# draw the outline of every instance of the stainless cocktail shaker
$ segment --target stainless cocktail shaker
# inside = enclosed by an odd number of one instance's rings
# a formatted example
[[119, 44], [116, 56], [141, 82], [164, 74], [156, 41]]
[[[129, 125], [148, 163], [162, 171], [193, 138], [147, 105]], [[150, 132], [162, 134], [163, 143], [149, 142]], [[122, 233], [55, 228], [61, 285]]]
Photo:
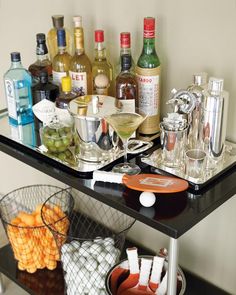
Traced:
[[201, 129], [204, 146], [204, 148], [207, 153], [208, 157], [216, 161], [220, 160], [222, 158], [226, 136], [227, 119], [228, 105], [228, 93], [225, 91], [223, 91], [223, 84], [225, 80], [213, 77], [209, 79], [208, 88], [208, 93], [205, 97], [202, 106]]

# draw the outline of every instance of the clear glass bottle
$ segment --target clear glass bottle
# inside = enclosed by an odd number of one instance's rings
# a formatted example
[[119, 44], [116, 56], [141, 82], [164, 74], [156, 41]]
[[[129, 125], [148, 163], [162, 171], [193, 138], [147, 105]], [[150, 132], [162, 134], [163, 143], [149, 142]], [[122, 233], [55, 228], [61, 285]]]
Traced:
[[52, 64], [48, 57], [48, 51], [46, 43], [46, 39], [45, 34], [41, 33], [38, 33], [36, 36], [37, 45], [36, 50], [36, 58], [37, 58], [36, 62], [30, 65], [28, 69], [31, 74], [32, 74], [34, 82], [37, 83], [39, 80], [40, 73], [43, 71], [45, 71], [47, 72], [49, 77], [52, 79]]
[[92, 94], [92, 66], [90, 61], [88, 57], [85, 52], [84, 45], [84, 34], [82, 24], [82, 16], [76, 16], [73, 18], [74, 24], [74, 33], [75, 49], [75, 53], [71, 60], [69, 73], [71, 77], [72, 81], [72, 87], [74, 91], [78, 93], [81, 97], [83, 95]]
[[131, 56], [131, 65], [130, 72], [134, 73], [135, 71], [135, 63], [132, 57], [131, 50], [131, 37], [130, 32], [121, 32], [120, 35], [120, 55], [118, 64], [116, 67], [116, 77], [117, 77], [121, 70], [121, 59], [122, 55], [127, 54]]
[[20, 52], [11, 52], [11, 66], [9, 70], [5, 73], [4, 78], [5, 91], [7, 102], [8, 109], [8, 113], [10, 124], [17, 125], [23, 125], [34, 122], [33, 116], [32, 107], [32, 91], [31, 93], [32, 79], [31, 74], [22, 66]]
[[[53, 59], [58, 52], [57, 32], [58, 29], [60, 29], [64, 28], [64, 16], [62, 15], [53, 15], [52, 17], [53, 27], [54, 28], [50, 29], [47, 35], [47, 40], [50, 58], [51, 61], [53, 61]], [[70, 54], [72, 54], [72, 40], [71, 35], [69, 30], [65, 28], [66, 34], [66, 42], [67, 46], [66, 47], [66, 51]]]
[[32, 87], [33, 102], [33, 106], [34, 105], [44, 99], [46, 99], [50, 101], [55, 102], [59, 94], [59, 87], [56, 85], [50, 82], [49, 81], [47, 72], [41, 72], [39, 75], [39, 83], [38, 83]]
[[60, 86], [62, 77], [69, 75], [69, 71], [71, 59], [71, 55], [66, 51], [66, 33], [64, 29], [58, 29], [57, 32], [58, 52], [56, 56], [54, 57], [52, 65], [53, 71], [53, 83]]
[[158, 136], [160, 131], [159, 125], [160, 121], [160, 61], [157, 55], [155, 48], [155, 18], [151, 17], [145, 17], [144, 20], [143, 48], [135, 69], [136, 74], [139, 88], [139, 95], [138, 104], [142, 111], [146, 113], [148, 117], [145, 121], [139, 128], [139, 132], [140, 136], [149, 140], [154, 138]]
[[119, 99], [123, 106], [123, 111], [128, 112], [135, 112], [135, 107], [138, 97], [138, 86], [135, 75], [130, 71], [132, 60], [131, 62], [131, 57], [129, 54], [125, 54], [121, 56], [121, 65], [122, 69], [119, 75], [117, 76], [116, 81], [116, 98]]
[[[96, 30], [95, 33], [95, 58], [93, 63], [92, 64], [93, 84], [93, 91], [96, 95], [97, 94], [96, 87], [96, 80], [98, 80], [101, 82], [98, 76], [101, 74], [106, 75], [108, 79], [109, 83], [108, 85], [103, 85], [104, 87], [102, 88], [106, 88], [109, 90], [107, 91], [109, 95], [113, 95], [114, 92], [113, 87], [114, 83], [113, 78], [113, 70], [112, 66], [108, 60], [107, 61], [106, 53], [106, 49], [104, 43], [104, 31], [102, 30]], [[103, 81], [105, 82], [104, 78]]]

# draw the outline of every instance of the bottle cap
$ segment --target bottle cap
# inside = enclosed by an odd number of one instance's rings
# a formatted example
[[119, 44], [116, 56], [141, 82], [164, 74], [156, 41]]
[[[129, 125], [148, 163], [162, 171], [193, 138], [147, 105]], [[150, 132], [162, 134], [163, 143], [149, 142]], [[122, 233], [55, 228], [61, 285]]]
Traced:
[[46, 37], [44, 33], [40, 33], [36, 34], [36, 41], [39, 43], [44, 43], [46, 41]]
[[155, 18], [151, 17], [145, 17], [144, 20], [144, 38], [155, 38]]
[[70, 92], [72, 88], [72, 84], [71, 77], [69, 76], [64, 76], [64, 78], [63, 76], [61, 80], [62, 90], [64, 92]]
[[95, 42], [104, 42], [104, 31], [102, 30], [95, 30]]
[[206, 84], [207, 82], [207, 74], [206, 72], [202, 72], [200, 73], [195, 73], [193, 76], [193, 82], [194, 84], [199, 86], [202, 85]]
[[58, 47], [66, 47], [66, 46], [65, 30], [63, 29], [58, 29], [57, 32], [57, 37]]
[[12, 52], [11, 55], [11, 61], [13, 62], [17, 62], [21, 61], [21, 57], [19, 52]]
[[48, 73], [45, 71], [43, 71], [39, 73], [39, 77], [40, 83], [45, 84], [48, 82]]
[[62, 15], [53, 15], [52, 18], [54, 28], [59, 29], [64, 27], [64, 16]]
[[131, 67], [131, 55], [127, 54], [125, 54], [121, 56], [121, 64], [122, 70], [129, 70]]
[[74, 16], [73, 18], [74, 26], [77, 27], [82, 27], [82, 17], [80, 16]]
[[131, 46], [130, 42], [131, 44], [130, 39], [130, 32], [121, 32], [120, 35], [120, 44], [121, 48], [129, 48], [131, 47], [130, 44]]
[[208, 86], [208, 90], [211, 92], [221, 93], [223, 90], [224, 79], [212, 77], [209, 80]]

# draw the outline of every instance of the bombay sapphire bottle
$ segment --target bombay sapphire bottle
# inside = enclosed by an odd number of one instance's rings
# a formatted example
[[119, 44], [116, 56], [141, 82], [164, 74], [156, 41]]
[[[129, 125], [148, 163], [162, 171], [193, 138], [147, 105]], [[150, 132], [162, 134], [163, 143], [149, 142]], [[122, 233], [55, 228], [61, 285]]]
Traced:
[[21, 63], [21, 57], [19, 52], [11, 52], [11, 66], [9, 70], [5, 73], [4, 78], [5, 91], [7, 102], [8, 109], [8, 113], [10, 124], [17, 125], [24, 125], [33, 122], [32, 101], [32, 92], [31, 94], [32, 79], [31, 74], [24, 68]]

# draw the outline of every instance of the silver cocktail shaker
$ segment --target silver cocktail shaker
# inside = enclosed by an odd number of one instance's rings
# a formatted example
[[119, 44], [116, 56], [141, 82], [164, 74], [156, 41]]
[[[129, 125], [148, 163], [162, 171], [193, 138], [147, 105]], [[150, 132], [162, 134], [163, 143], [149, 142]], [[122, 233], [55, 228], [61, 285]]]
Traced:
[[194, 94], [196, 98], [195, 102], [195, 106], [193, 110], [190, 115], [191, 115], [190, 122], [190, 126], [188, 138], [188, 145], [190, 149], [199, 148], [203, 148], [203, 144], [201, 136], [201, 127], [200, 129], [201, 123], [200, 125], [201, 116], [202, 104], [204, 100], [205, 94], [207, 87], [207, 73], [203, 72], [199, 73], [195, 73], [193, 76], [193, 84], [188, 87], [187, 90]]
[[209, 79], [208, 88], [208, 93], [205, 97], [202, 106], [201, 129], [204, 146], [205, 150], [210, 158], [216, 161], [220, 160], [223, 154], [225, 141], [226, 137], [227, 117], [228, 107], [228, 93], [225, 91], [223, 91], [223, 84], [225, 80], [213, 77]]

